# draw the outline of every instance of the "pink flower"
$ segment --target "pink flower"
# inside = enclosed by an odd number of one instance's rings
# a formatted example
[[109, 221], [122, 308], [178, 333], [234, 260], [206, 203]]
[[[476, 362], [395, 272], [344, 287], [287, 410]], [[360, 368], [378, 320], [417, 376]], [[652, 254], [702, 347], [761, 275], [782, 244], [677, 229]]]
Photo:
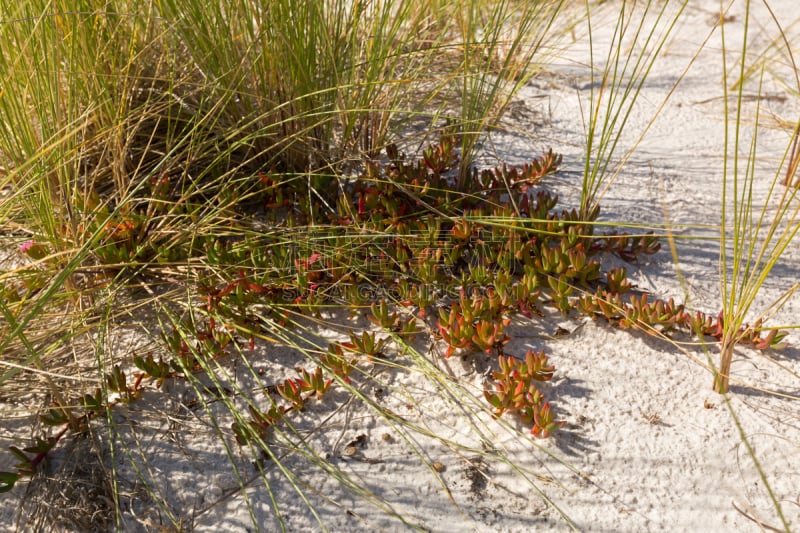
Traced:
[[306, 269], [309, 269], [312, 264], [318, 260], [321, 256], [320, 254], [315, 252], [307, 259], [309, 260], [303, 261], [295, 260], [295, 264], [299, 269], [300, 265]]
[[19, 248], [20, 253], [26, 253], [32, 248], [34, 244], [34, 240], [27, 240], [20, 245]]

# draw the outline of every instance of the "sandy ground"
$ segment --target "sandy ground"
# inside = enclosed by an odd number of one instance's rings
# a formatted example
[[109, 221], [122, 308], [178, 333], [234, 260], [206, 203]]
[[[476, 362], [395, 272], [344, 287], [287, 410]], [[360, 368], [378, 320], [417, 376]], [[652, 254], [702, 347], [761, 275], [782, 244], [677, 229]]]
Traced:
[[[212, 395], [198, 396], [175, 383], [166, 391], [152, 390], [114, 417], [119, 436], [114, 449], [85, 438], [65, 445], [66, 464], [99, 448], [108, 463], [115, 462], [119, 491], [127, 495], [123, 527], [127, 530], [153, 530], [171, 514], [198, 531], [278, 530], [273, 497], [289, 531], [321, 530], [320, 521], [331, 531], [396, 531], [412, 529], [447, 532], [566, 530], [572, 525], [584, 531], [755, 531], [783, 527], [743, 438], [749, 443], [791, 528], [800, 529], [800, 337], [793, 331], [786, 351], [765, 353], [739, 348], [733, 364], [734, 385], [727, 399], [712, 392], [706, 353], [687, 336], [682, 350], [667, 342], [586, 319], [564, 320], [554, 315], [545, 321], [513, 323], [507, 353], [544, 348], [557, 368], [554, 380], [543, 388], [566, 427], [550, 439], [535, 441], [521, 434], [522, 428], [473, 413], [454, 390], [466, 391], [478, 406], [486, 360], [482, 355], [445, 360], [425, 344], [417, 346], [424, 360], [443, 369], [442, 381], [431, 383], [413, 369], [410, 355], [396, 355], [397, 367], [371, 369], [382, 385], [364, 383], [362, 400], [337, 392], [292, 420], [308, 449], [342, 472], [343, 480], [334, 479], [307, 457], [285, 456], [279, 466], [217, 437], [215, 423], [225, 431], [231, 426], [221, 402]], [[603, 199], [604, 219], [674, 225], [678, 234], [715, 237], [720, 218], [724, 121], [719, 30], [714, 32]], [[551, 146], [564, 154], [564, 171], [550, 183], [568, 206], [579, 194], [585, 136], [580, 103], [586, 113], [590, 86], [587, 44], [583, 38], [562, 50], [551, 71], [523, 89], [512, 115], [515, 131], [497, 132], [485, 146], [486, 156], [519, 164]], [[638, 287], [659, 297], [687, 301], [690, 307], [714, 314], [720, 308], [717, 240], [677, 240], [678, 265], [666, 249], [626, 268]], [[635, 143], [713, 29], [714, 12], [689, 8], [645, 85], [620, 144], [621, 151]], [[760, 131], [755, 197], [762, 197], [789, 142], [790, 132], [766, 127]], [[760, 312], [798, 280], [800, 252], [791, 247], [767, 281], [754, 311]], [[768, 72], [763, 91], [772, 97], [761, 100], [763, 122], [798, 119], [798, 101]], [[300, 357], [287, 348], [271, 347], [252, 363], [278, 380]], [[776, 32], [762, 4], [753, 7], [752, 50], [766, 50]], [[602, 51], [609, 41], [617, 2], [597, 17], [595, 43]], [[734, 2], [726, 30], [735, 50], [743, 28], [743, 2]], [[0, 499], [0, 523], [15, 525], [14, 512], [27, 487]], [[800, 298], [794, 296], [773, 319], [772, 324], [795, 324], [800, 313]], [[385, 418], [376, 415], [370, 404], [381, 405], [419, 429], [402, 433]], [[246, 369], [229, 367], [230, 379], [249, 387]], [[167, 501], [162, 509], [148, 498], [143, 479]], [[287, 479], [293, 476], [318, 516], [319, 522]], [[772, 2], [776, 13], [792, 13], [792, 0]], [[314, 334], [343, 341], [341, 331], [315, 329]], [[787, 65], [776, 59], [769, 64], [788, 81]], [[746, 117], [754, 116], [756, 101], [745, 102]], [[280, 455], [282, 434], [275, 433], [274, 448]], [[14, 431], [13, 423], [1, 423], [4, 435]], [[558, 326], [571, 333], [553, 338]], [[708, 347], [716, 362], [716, 346]], [[798, 20], [781, 20], [787, 27]]]

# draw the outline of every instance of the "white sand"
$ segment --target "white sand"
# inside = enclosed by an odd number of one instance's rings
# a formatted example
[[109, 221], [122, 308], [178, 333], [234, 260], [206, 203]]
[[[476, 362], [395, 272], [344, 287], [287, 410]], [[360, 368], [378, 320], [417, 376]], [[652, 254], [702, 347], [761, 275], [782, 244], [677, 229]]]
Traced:
[[[330, 531], [395, 531], [413, 527], [442, 532], [528, 531], [570, 528], [555, 506], [581, 531], [757, 531], [762, 529], [742, 513], [761, 519], [765, 526], [783, 528], [741, 435], [745, 435], [791, 527], [800, 528], [800, 336], [790, 334], [791, 347], [780, 353], [737, 349], [730, 403], [712, 391], [708, 360], [700, 347], [686, 345], [683, 352], [667, 342], [586, 319], [564, 321], [554, 316], [544, 322], [514, 322], [507, 353], [523, 354], [527, 348], [545, 349], [557, 369], [553, 382], [542, 386], [556, 412], [569, 425], [549, 440], [533, 441], [521, 427], [502, 425], [487, 416], [466, 418], [453, 400], [411, 368], [383, 369], [383, 393], [365, 385], [364, 395], [421, 429], [404, 433], [408, 441], [362, 402], [339, 390], [290, 420], [304, 434], [308, 447], [384, 503], [374, 507], [302, 457], [287, 456], [282, 464], [302, 481], [307, 498]], [[719, 225], [721, 206], [723, 118], [719, 30], [710, 39], [602, 201], [604, 219], [635, 222]], [[268, 489], [253, 467], [251, 453], [233, 444], [229, 451], [245, 478], [254, 478], [243, 494], [227, 453], [203, 407], [193, 411], [181, 406], [194, 396], [175, 383], [168, 392], [154, 390], [116, 416], [122, 439], [147, 480], [166, 498], [170, 512], [198, 531], [253, 531], [253, 521], [266, 532], [278, 529]], [[564, 171], [550, 183], [568, 206], [578, 196], [585, 138], [579, 102], [586, 113], [589, 91], [587, 43], [583, 39], [562, 49], [552, 71], [521, 92], [525, 107], [514, 124], [521, 132], [495, 133], [486, 151], [514, 164], [522, 162], [551, 147], [564, 154]], [[681, 232], [713, 239], [677, 241], [679, 267], [688, 285], [683, 289], [668, 249], [626, 268], [639, 287], [663, 298], [688, 299], [689, 307], [715, 314], [720, 309], [717, 229], [690, 228]], [[637, 140], [712, 28], [713, 12], [690, 7], [647, 82], [620, 144], [620, 155]], [[275, 464], [265, 461], [266, 477], [290, 531], [321, 530], [321, 526]], [[443, 384], [463, 387], [480, 407], [485, 355], [443, 360], [439, 354], [424, 352], [425, 358], [444, 370]], [[764, 194], [791, 136], [786, 129], [763, 129], [760, 133], [756, 195]], [[800, 254], [794, 245], [776, 267], [754, 309], [757, 314], [798, 280]], [[767, 74], [763, 91], [788, 98], [761, 101], [763, 119], [798, 120], [798, 99]], [[142, 498], [124, 502], [126, 530], [149, 529], [167, 522], [164, 511]], [[285, 348], [271, 348], [252, 362], [277, 381], [286, 376], [300, 356]], [[760, 2], [754, 9], [752, 51], [763, 50], [777, 33]], [[144, 495], [128, 457], [116, 459], [121, 492]], [[740, 45], [744, 2], [736, 2], [726, 27], [732, 50]], [[800, 315], [800, 299], [792, 297], [771, 324], [796, 324]], [[794, 0], [773, 1], [775, 12], [792, 16], [794, 43], [799, 44]], [[0, 498], [1, 520], [10, 521], [14, 502], [26, 489], [21, 485], [11, 497]], [[224, 407], [218, 402], [209, 404], [223, 431], [230, 434]], [[595, 36], [596, 47], [608, 43], [612, 27], [606, 23]], [[615, 19], [619, 2], [611, 2], [595, 22]], [[232, 369], [241, 387], [248, 387], [245, 368]], [[788, 81], [787, 66], [777, 60], [769, 63]], [[573, 333], [549, 339], [559, 324]], [[748, 123], [756, 108], [751, 100], [743, 110]], [[412, 367], [409, 357], [397, 356], [401, 367]], [[718, 362], [717, 346], [709, 345], [711, 356]], [[405, 525], [386, 507], [409, 520]], [[441, 473], [431, 467], [437, 461], [445, 468]], [[340, 341], [342, 333], [326, 332]], [[350, 443], [357, 453], [347, 457]], [[547, 504], [534, 486], [553, 503]]]

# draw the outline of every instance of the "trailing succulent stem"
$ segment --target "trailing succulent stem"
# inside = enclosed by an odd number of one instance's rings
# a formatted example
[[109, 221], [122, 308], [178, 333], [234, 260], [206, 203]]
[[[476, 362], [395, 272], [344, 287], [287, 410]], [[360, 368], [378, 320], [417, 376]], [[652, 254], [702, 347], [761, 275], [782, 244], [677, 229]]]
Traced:
[[[584, 217], [576, 210], [558, 209], [558, 196], [540, 186], [544, 178], [557, 171], [562, 158], [551, 151], [519, 168], [503, 166], [469, 173], [466, 186], [472, 195], [457, 193], [454, 181], [459, 165], [454, 137], [446, 132], [439, 143], [426, 147], [420, 160], [411, 161], [390, 145], [387, 164], [366, 160], [362, 172], [337, 188], [314, 189], [312, 181], [292, 181], [272, 170], [254, 175], [252, 200], [292, 223], [271, 225], [270, 231], [199, 235], [188, 247], [143, 248], [136, 237], [146, 223], [132, 212], [107, 211], [111, 221], [86, 229], [98, 233], [101, 245], [94, 259], [101, 264], [148, 259], [152, 273], [166, 260], [199, 258], [186, 281], [195, 297], [190, 320], [174, 321], [174, 330], [162, 332], [164, 355], [136, 356], [133, 385], [118, 365], [104, 377], [104, 388], [48, 410], [41, 421], [64, 429], [25, 448], [11, 448], [19, 460], [17, 472], [0, 473], [0, 490], [10, 490], [21, 477], [29, 475], [67, 431], [83, 431], [91, 418], [121, 403], [135, 401], [148, 381], [157, 385], [207, 370], [208, 363], [251, 352], [297, 322], [297, 316], [319, 317], [328, 306], [368, 311], [367, 316], [376, 330], [349, 331], [346, 342], [330, 342], [321, 355], [309, 357], [311, 365], [298, 365], [291, 376], [262, 388], [263, 395], [248, 397], [247, 411], [231, 425], [236, 441], [257, 446], [269, 437], [270, 429], [311, 402], [324, 400], [333, 386], [352, 387], [351, 377], [357, 368], [386, 363], [403, 343], [426, 331], [445, 348], [444, 357], [481, 352], [495, 355], [496, 367], [482, 392], [495, 417], [513, 413], [537, 437], [548, 437], [564, 425], [539, 387], [553, 377], [555, 369], [544, 352], [529, 351], [522, 358], [505, 352], [510, 340], [509, 327], [515, 318], [540, 319], [548, 306], [566, 316], [577, 314], [604, 319], [617, 326], [659, 334], [683, 331], [722, 340], [724, 359], [714, 384], [717, 390], [727, 390], [730, 356], [736, 343], [747, 343], [758, 349], [780, 348], [784, 333], [764, 328], [761, 323], [742, 327], [735, 337], [725, 336], [721, 313], [716, 319], [636, 291], [623, 268], [603, 269], [603, 259], [611, 253], [629, 262], [660, 250], [656, 235], [595, 234], [599, 205]], [[166, 175], [152, 185], [152, 196], [165, 202], [152, 204], [153, 215], [175, 213], [168, 200], [169, 182]], [[43, 243], [29, 242], [20, 250], [46, 268], [54, 251]], [[47, 280], [30, 276], [27, 292], [41, 290]]]
[[9, 492], [22, 478], [34, 476], [37, 468], [62, 438], [70, 432], [79, 433], [86, 431], [91, 420], [99, 415], [104, 415], [115, 406], [121, 403], [128, 403], [137, 399], [142, 391], [142, 375], [138, 375], [132, 384], [128, 384], [128, 380], [125, 373], [120, 367], [115, 365], [111, 372], [105, 374], [105, 389], [98, 388], [92, 393], [70, 399], [63, 404], [52, 404], [45, 413], [40, 414], [38, 418], [43, 425], [54, 428], [62, 427], [56, 434], [45, 438], [36, 437], [34, 444], [21, 449], [10, 445], [9, 450], [17, 459], [16, 472], [0, 472], [0, 493]]

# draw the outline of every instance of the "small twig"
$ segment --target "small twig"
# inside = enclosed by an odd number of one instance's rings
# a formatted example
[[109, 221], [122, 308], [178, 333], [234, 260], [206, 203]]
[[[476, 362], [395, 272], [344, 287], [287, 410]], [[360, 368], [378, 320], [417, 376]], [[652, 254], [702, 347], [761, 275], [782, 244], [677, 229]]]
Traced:
[[[776, 94], [743, 94], [741, 98], [744, 101], [766, 101], [785, 102], [788, 97], [784, 94]], [[699, 105], [700, 104], [706, 104], [717, 100], [721, 100], [725, 98], [725, 96], [716, 96], [693, 102], [693, 104]], [[733, 99], [733, 96], [728, 97]]]
[[751, 515], [737, 506], [735, 502], [732, 502], [733, 507], [737, 511], [743, 516], [749, 520], [755, 523], [761, 527], [767, 530], [772, 531], [779, 533], [785, 533], [785, 530], [774, 527], [766, 524], [754, 516]]
[[[800, 162], [800, 154], [798, 154], [798, 129], [796, 128], [793, 135], [792, 146], [790, 153], [786, 171], [786, 174], [782, 184], [787, 187], [792, 186], [794, 176], [797, 171], [798, 165]], [[797, 126], [800, 127], [800, 122]]]

